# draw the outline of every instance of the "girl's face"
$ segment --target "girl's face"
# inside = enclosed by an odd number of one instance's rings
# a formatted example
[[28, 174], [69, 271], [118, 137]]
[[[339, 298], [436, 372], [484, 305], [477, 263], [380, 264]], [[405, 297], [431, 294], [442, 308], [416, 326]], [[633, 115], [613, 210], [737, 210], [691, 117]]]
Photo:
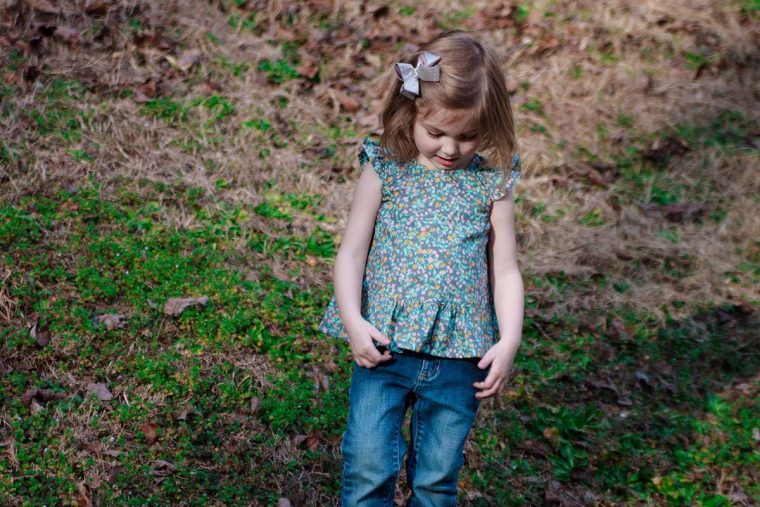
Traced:
[[429, 168], [460, 169], [468, 166], [476, 152], [481, 140], [479, 131], [470, 122], [470, 113], [466, 110], [459, 110], [439, 108], [426, 111], [418, 111], [415, 120], [413, 128], [413, 138], [419, 154], [417, 160], [422, 165]]

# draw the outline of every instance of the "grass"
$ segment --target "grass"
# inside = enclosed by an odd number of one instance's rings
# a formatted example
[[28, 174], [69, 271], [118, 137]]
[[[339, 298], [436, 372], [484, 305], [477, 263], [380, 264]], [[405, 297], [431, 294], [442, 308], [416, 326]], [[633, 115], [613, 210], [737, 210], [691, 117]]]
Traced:
[[[397, 2], [368, 14], [355, 5], [298, 4], [274, 13], [239, 0], [202, 4], [182, 0], [182, 11], [200, 12], [194, 24], [140, 1], [110, 13], [125, 29], [108, 35], [102, 16], [46, 17], [46, 22], [77, 29], [82, 44], [44, 36], [38, 52], [17, 45], [0, 55], [4, 81], [0, 92], [0, 505], [274, 505], [284, 496], [295, 505], [335, 505], [340, 486], [340, 440], [345, 424], [351, 360], [347, 345], [324, 337], [315, 329], [332, 292], [330, 277], [354, 176], [355, 144], [365, 133], [358, 117], [370, 113], [373, 99], [358, 88], [396, 57], [395, 48], [418, 42], [430, 29], [484, 26], [478, 33], [498, 47], [525, 100], [514, 110], [526, 170], [516, 197], [518, 235], [526, 292], [525, 331], [512, 380], [503, 396], [483, 404], [466, 450], [459, 497], [463, 505], [749, 505], [757, 502], [758, 318], [760, 255], [756, 219], [757, 120], [750, 106], [753, 66], [739, 80], [730, 63], [751, 61], [753, 2], [715, 5], [721, 14], [705, 18], [677, 1], [673, 15], [720, 35], [721, 45], [707, 50], [690, 44], [699, 37], [667, 20], [630, 19], [624, 9], [599, 15], [556, 1], [535, 25], [529, 3], [516, 4], [494, 27], [470, 4], [450, 13], [435, 2], [426, 6]], [[360, 101], [356, 118], [333, 110], [326, 97], [331, 86]], [[169, 298], [204, 296], [209, 302], [172, 317], [162, 311]], [[184, 71], [161, 58], [199, 47], [202, 57]], [[26, 16], [13, 21], [22, 41], [32, 41], [40, 28]], [[302, 61], [320, 61], [319, 78], [306, 79], [298, 70]], [[125, 326], [109, 329], [96, 321], [102, 314], [121, 314]], [[87, 386], [102, 382], [114, 397], [102, 401]], [[733, 99], [710, 101], [714, 90]], [[554, 36], [551, 54], [540, 48]], [[156, 90], [141, 87], [151, 76]]]
[[[187, 492], [171, 483], [193, 476], [198, 446], [220, 445], [221, 439], [246, 434], [252, 424], [265, 424], [274, 433], [257, 439], [271, 444], [293, 433], [320, 431], [324, 438], [335, 438], [345, 400], [346, 372], [336, 374], [332, 390], [314, 393], [314, 379], [295, 364], [319, 369], [324, 357], [314, 358], [312, 345], [301, 336], [314, 333], [311, 325], [326, 295], [298, 289], [264, 271], [258, 281], [246, 281], [245, 273], [223, 267], [242, 262], [233, 242], [248, 239], [250, 251], [258, 251], [261, 237], [254, 231], [243, 231], [239, 224], [245, 210], [194, 208], [200, 226], [191, 230], [168, 230], [158, 218], [171, 210], [156, 200], [179, 195], [197, 197], [196, 189], [156, 188], [141, 197], [149, 199], [141, 206], [128, 191], [115, 199], [104, 199], [95, 182], [72, 193], [62, 192], [47, 199], [23, 201], [19, 207], [3, 204], [3, 263], [29, 275], [13, 285], [10, 297], [33, 301], [34, 312], [39, 314], [38, 328], [53, 336], [53, 346], [40, 349], [24, 327], [3, 332], [5, 357], [28, 356], [33, 363], [55, 360], [75, 377], [93, 374], [130, 403], [105, 404], [85, 397], [76, 382], [52, 383], [36, 375], [13, 374], [3, 386], [9, 404], [2, 409], [19, 415], [12, 424], [17, 460], [24, 469], [57, 469], [56, 484], [33, 472], [0, 492], [13, 498], [32, 497], [42, 500], [62, 490], [75, 491], [78, 476], [96, 465], [82, 468], [73, 452], [80, 436], [61, 434], [60, 422], [84, 412], [98, 413], [94, 420], [82, 421], [94, 433], [89, 443], [118, 446], [129, 466], [124, 474], [100, 494], [106, 504], [125, 492], [148, 486], [145, 466], [136, 467], [147, 456], [171, 461], [179, 467], [160, 494], [134, 497], [148, 503], [178, 502]], [[317, 238], [284, 238], [269, 254], [303, 256], [334, 255], [330, 236], [328, 249]], [[203, 310], [188, 310], [174, 321], [162, 316], [160, 309], [169, 296], [206, 294], [212, 302]], [[52, 389], [66, 394], [66, 400], [50, 403], [34, 414], [20, 400], [22, 393], [35, 389]], [[131, 308], [126, 329], [107, 331], [92, 327], [92, 315], [119, 311], [125, 304]], [[159, 425], [163, 451], [153, 452], [136, 430], [150, 420]], [[261, 401], [256, 421], [225, 423], [223, 418], [236, 411], [247, 414], [253, 397]], [[208, 357], [229, 355], [255, 361], [246, 368], [227, 360], [206, 361]], [[258, 358], [273, 365], [269, 376], [250, 368]], [[42, 240], [43, 235], [54, 234], [64, 223], [67, 231], [54, 244]], [[39, 457], [34, 449], [62, 447], [70, 450]], [[310, 199], [291, 195], [288, 202], [307, 210]], [[178, 423], [173, 417], [189, 405], [194, 414]], [[29, 249], [38, 252], [29, 259], [22, 256]], [[291, 318], [296, 313], [305, 317], [298, 323]], [[281, 372], [274, 365], [292, 365]], [[113, 445], [114, 432], [122, 438]], [[200, 480], [201, 491], [210, 485]], [[70, 264], [54, 259], [73, 259]], [[237, 459], [225, 451], [224, 458]]]
[[[338, 470], [327, 449], [338, 444], [344, 420], [350, 364], [346, 347], [318, 339], [314, 327], [329, 293], [298, 287], [263, 270], [257, 280], [249, 280], [241, 268], [246, 252], [305, 261], [307, 255], [326, 259], [334, 255], [334, 242], [285, 235], [268, 250], [257, 232], [244, 226], [252, 213], [282, 219], [256, 210], [216, 205], [197, 189], [154, 184], [142, 194], [126, 191], [106, 197], [94, 180], [75, 190], [1, 205], [3, 264], [15, 266], [10, 297], [27, 303], [38, 317], [37, 330], [53, 336], [51, 345], [40, 347], [24, 327], [4, 331], [5, 358], [21, 360], [30, 369], [14, 371], [2, 381], [16, 464], [4, 458], [2, 468], [28, 471], [0, 485], [6, 498], [30, 498], [53, 503], [59, 495], [74, 495], [80, 478], [116, 466], [116, 477], [97, 488], [100, 502], [121, 504], [128, 494], [132, 503], [163, 504], [194, 498], [199, 505], [211, 498], [230, 503], [275, 501], [282, 482], [291, 472], [315, 465], [333, 472], [329, 481], [309, 484], [323, 492], [337, 490]], [[748, 474], [758, 465], [752, 451], [757, 399], [721, 389], [733, 379], [750, 378], [758, 368], [757, 355], [747, 355], [758, 338], [756, 329], [735, 307], [713, 308], [657, 329], [656, 320], [620, 309], [623, 322], [600, 321], [583, 325], [585, 332], [569, 331], [580, 322], [526, 320], [525, 342], [505, 411], [486, 408], [473, 437], [484, 466], [466, 469], [464, 481], [488, 505], [503, 481], [523, 485], [503, 500], [510, 506], [536, 502], [540, 493], [530, 479], [546, 474], [563, 484], [605, 493], [611, 498], [656, 498], [683, 505], [727, 502], [726, 495], [716, 493], [711, 475], [693, 476], [695, 468], [716, 467], [733, 472], [748, 494], [758, 494]], [[190, 309], [174, 320], [160, 313], [169, 296], [207, 295], [211, 301], [205, 309]], [[283, 209], [313, 210], [319, 199], [270, 191], [270, 201]], [[92, 315], [121, 311], [129, 307], [127, 328], [109, 331], [93, 327]], [[198, 224], [190, 229], [169, 228], [160, 220], [179, 205], [192, 209]], [[64, 395], [35, 412], [20, 400], [30, 389], [47, 389]], [[118, 398], [108, 403], [86, 395], [79, 379], [87, 377], [105, 382]], [[77, 459], [82, 444], [120, 452], [105, 461]], [[156, 460], [167, 460], [177, 468], [157, 487], [153, 486]], [[37, 366], [54, 360], [63, 376], [57, 381], [41, 373]], [[272, 449], [299, 441], [284, 463]], [[147, 422], [158, 426], [158, 441], [148, 442], [142, 429]], [[552, 282], [564, 291], [574, 291], [572, 280], [558, 278]], [[77, 432], [63, 426], [62, 421], [76, 421]], [[54, 481], [43, 470], [57, 470]], [[508, 468], [493, 466], [508, 459]]]

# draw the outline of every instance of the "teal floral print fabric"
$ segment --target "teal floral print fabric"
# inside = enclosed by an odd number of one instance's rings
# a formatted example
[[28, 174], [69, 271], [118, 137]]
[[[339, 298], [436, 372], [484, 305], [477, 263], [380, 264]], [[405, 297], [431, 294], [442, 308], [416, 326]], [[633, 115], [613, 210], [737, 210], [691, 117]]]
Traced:
[[[521, 163], [519, 155], [514, 155], [510, 174], [487, 166], [483, 157], [476, 155], [467, 168], [450, 170], [439, 168], [431, 169], [415, 162], [403, 163], [384, 157], [379, 144], [365, 137], [359, 157], [363, 170], [369, 162], [382, 180], [382, 200], [377, 216], [362, 283], [361, 315], [391, 340], [390, 351], [400, 352], [404, 349], [441, 357], [460, 358], [481, 357], [499, 339], [498, 328], [489, 281], [487, 251], [492, 203], [506, 194], [520, 178]], [[348, 339], [333, 293], [318, 330], [337, 338]]]

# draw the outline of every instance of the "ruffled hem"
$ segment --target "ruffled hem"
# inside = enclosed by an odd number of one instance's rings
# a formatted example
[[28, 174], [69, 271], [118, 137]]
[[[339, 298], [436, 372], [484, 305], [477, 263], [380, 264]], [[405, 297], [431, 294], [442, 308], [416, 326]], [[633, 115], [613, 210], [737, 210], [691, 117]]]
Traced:
[[[430, 354], [438, 357], [461, 358], [482, 357], [497, 340], [497, 327], [492, 307], [482, 308], [477, 305], [456, 302], [408, 301], [390, 299], [365, 306], [362, 310], [363, 317], [391, 340], [390, 350], [395, 351], [403, 349]], [[318, 329], [331, 336], [348, 340], [348, 336], [340, 319], [334, 295]]]

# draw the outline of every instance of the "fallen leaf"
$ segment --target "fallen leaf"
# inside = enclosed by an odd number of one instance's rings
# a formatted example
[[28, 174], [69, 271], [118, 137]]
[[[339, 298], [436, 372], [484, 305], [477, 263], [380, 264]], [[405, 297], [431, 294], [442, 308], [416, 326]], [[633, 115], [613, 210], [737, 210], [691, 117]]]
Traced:
[[126, 317], [121, 314], [104, 314], [95, 317], [93, 323], [95, 327], [104, 326], [108, 330], [112, 330], [126, 327], [127, 323]]
[[250, 401], [250, 410], [253, 415], [254, 415], [259, 411], [261, 403], [261, 400], [257, 397], [253, 397]]
[[94, 441], [96, 442], [82, 442], [81, 447], [92, 453], [97, 454], [102, 453], [103, 449], [103, 444], [100, 442]]
[[210, 96], [219, 93], [222, 89], [221, 84], [215, 81], [207, 80], [200, 82], [197, 88], [200, 94], [206, 96]]
[[689, 150], [689, 146], [676, 136], [670, 136], [664, 140], [657, 138], [655, 139], [649, 149], [642, 153], [643, 158], [656, 164], [661, 164], [667, 161], [672, 156], [679, 155], [684, 153]]
[[85, 0], [84, 5], [84, 9], [86, 13], [91, 14], [104, 14], [107, 10], [109, 6], [109, 2], [105, 0]]
[[42, 347], [43, 347], [49, 344], [51, 340], [50, 335], [50, 333], [45, 331], [40, 331], [42, 332], [37, 333], [36, 340], [38, 345]]
[[200, 50], [196, 49], [192, 49], [183, 52], [177, 61], [177, 66], [182, 72], [186, 72], [194, 65], [200, 60], [202, 54]]
[[648, 387], [651, 387], [651, 383], [649, 377], [646, 373], [637, 370], [634, 374], [637, 381], [641, 382], [642, 383]]
[[596, 497], [594, 493], [590, 490], [586, 490], [583, 494], [581, 498], [585, 506], [590, 506], [588, 507], [596, 506], [598, 502]]
[[589, 384], [595, 387], [602, 389], [607, 389], [613, 392], [618, 395], [619, 395], [618, 389], [614, 382], [608, 377], [603, 381], [599, 381], [593, 380], [589, 381]]
[[313, 58], [306, 55], [302, 57], [302, 62], [296, 69], [300, 75], [305, 77], [309, 79], [313, 79], [319, 71], [319, 62]]
[[59, 14], [60, 10], [52, 5], [49, 1], [45, 0], [24, 0], [25, 4], [32, 9], [43, 13], [52, 14]]
[[68, 26], [64, 26], [58, 25], [53, 35], [54, 38], [60, 39], [66, 42], [78, 42], [80, 39], [80, 35], [79, 31], [72, 28]]
[[176, 470], [176, 466], [171, 463], [167, 461], [158, 459], [152, 463], [152, 471], [155, 476], [155, 482], [158, 483], [162, 482], [165, 478], [172, 474]]
[[277, 503], [277, 507], [291, 507], [291, 503], [287, 498], [283, 497], [282, 497], [278, 499]]
[[194, 410], [192, 406], [188, 405], [189, 406], [185, 406], [177, 413], [174, 415], [175, 420], [183, 421], [187, 419], [188, 415]]
[[121, 455], [121, 451], [114, 449], [110, 449], [108, 450], [104, 450], [102, 454], [112, 457], [118, 457]]
[[41, 407], [51, 401], [66, 399], [66, 393], [57, 392], [47, 389], [32, 389], [27, 391], [22, 395], [21, 399], [24, 405], [31, 406], [33, 402]]
[[313, 434], [309, 436], [308, 436], [305, 441], [305, 445], [306, 449], [312, 450], [318, 447], [320, 439], [319, 436]]
[[560, 432], [558, 428], [554, 427], [549, 427], [544, 429], [543, 434], [544, 436], [554, 448], [558, 448], [560, 443]]
[[157, 441], [157, 430], [158, 426], [153, 423], [146, 423], [141, 426], [140, 431], [144, 434], [147, 444], [151, 445]]
[[706, 206], [703, 204], [697, 204], [677, 203], [664, 206], [665, 215], [667, 219], [676, 222], [684, 222], [685, 220], [689, 220], [693, 218], [700, 218], [706, 210]]
[[135, 90], [134, 100], [139, 103], [146, 102], [151, 99], [156, 97], [158, 94], [158, 87], [161, 79], [155, 76], [151, 76], [138, 87]]
[[205, 306], [209, 300], [207, 296], [203, 296], [198, 298], [169, 298], [165, 304], [164, 309], [164, 314], [174, 316], [179, 316], [186, 308], [193, 306]]
[[91, 494], [89, 486], [82, 482], [77, 483], [77, 503], [78, 507], [91, 507], [92, 505]]
[[335, 89], [329, 89], [328, 92], [333, 100], [335, 101], [348, 112], [352, 113], [356, 112], [359, 108], [359, 102], [355, 99], [349, 96], [345, 93], [339, 90]]
[[290, 277], [285, 273], [283, 272], [281, 267], [276, 264], [272, 266], [272, 273], [274, 277], [281, 281], [288, 282], [292, 281]]
[[324, 367], [327, 371], [333, 373], [337, 372], [340, 368], [339, 367], [335, 362], [335, 361], [331, 359], [327, 359], [325, 362]]
[[89, 383], [86, 387], [87, 392], [93, 394], [97, 396], [99, 400], [104, 401], [109, 401], [113, 399], [113, 395], [104, 383]]

